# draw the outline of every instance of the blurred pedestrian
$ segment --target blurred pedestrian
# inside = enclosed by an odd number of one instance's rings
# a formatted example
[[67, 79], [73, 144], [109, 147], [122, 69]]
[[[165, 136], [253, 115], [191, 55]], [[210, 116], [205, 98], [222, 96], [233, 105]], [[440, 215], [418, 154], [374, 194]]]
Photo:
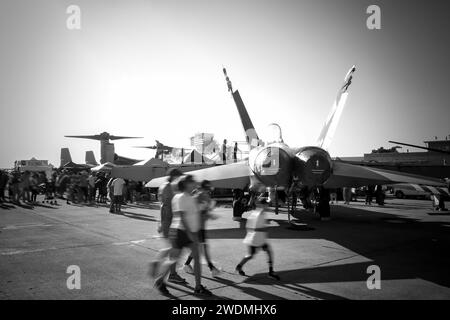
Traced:
[[267, 253], [268, 259], [269, 271], [268, 276], [273, 279], [280, 280], [280, 277], [273, 271], [273, 253], [267, 239], [267, 233], [268, 222], [266, 216], [267, 202], [264, 198], [258, 201], [257, 208], [250, 213], [246, 223], [247, 233], [243, 243], [247, 245], [248, 250], [248, 254], [240, 261], [236, 267], [236, 271], [242, 276], [246, 276], [246, 275], [242, 268], [248, 261], [252, 259], [259, 249], [261, 249]]
[[159, 187], [158, 194], [158, 198], [161, 202], [160, 211], [160, 225], [158, 229], [158, 232], [163, 234], [164, 238], [168, 238], [170, 225], [171, 225], [173, 216], [172, 207], [172, 200], [175, 193], [172, 184], [173, 181], [182, 175], [182, 172], [176, 168], [172, 168], [168, 173], [168, 180]]
[[170, 294], [164, 282], [166, 277], [170, 273], [168, 280], [178, 282], [184, 279], [176, 275], [174, 277], [173, 272], [176, 268], [176, 264], [181, 254], [183, 248], [190, 248], [194, 258], [194, 263], [195, 285], [194, 294], [202, 296], [210, 296], [213, 294], [201, 284], [201, 264], [199, 254], [199, 248], [198, 233], [200, 229], [200, 215], [196, 201], [192, 195], [192, 191], [195, 189], [196, 183], [191, 175], [187, 175], [180, 178], [178, 184], [179, 193], [174, 196], [172, 200], [173, 214], [173, 222], [170, 232], [170, 237], [172, 244], [172, 248], [169, 255], [170, 259], [166, 264], [158, 260], [154, 266], [157, 274], [155, 278], [155, 286], [162, 294]]
[[[200, 187], [195, 194], [194, 198], [196, 199], [199, 208], [201, 221], [200, 220], [199, 241], [200, 245], [202, 249], [209, 268], [213, 277], [219, 276], [220, 272], [214, 265], [210, 257], [209, 248], [207, 243], [206, 230], [206, 221], [210, 219], [215, 217], [211, 215], [211, 211], [215, 205], [215, 201], [211, 199], [211, 192], [212, 190], [210, 180], [203, 180]], [[188, 273], [194, 274], [194, 270], [190, 264], [193, 259], [193, 254], [191, 253], [187, 259], [185, 263], [184, 270]]]

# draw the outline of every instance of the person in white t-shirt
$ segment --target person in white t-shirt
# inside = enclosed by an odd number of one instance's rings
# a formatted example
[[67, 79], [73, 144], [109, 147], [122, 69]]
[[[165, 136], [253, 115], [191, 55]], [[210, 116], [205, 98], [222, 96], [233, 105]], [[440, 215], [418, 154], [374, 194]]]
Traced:
[[115, 213], [120, 212], [121, 212], [121, 205], [123, 201], [123, 188], [125, 184], [125, 180], [121, 178], [117, 178], [112, 182], [114, 201], [115, 210], [114, 208]]
[[267, 239], [267, 229], [268, 225], [266, 217], [267, 202], [266, 199], [261, 199], [258, 204], [258, 208], [252, 211], [247, 219], [247, 225], [246, 223], [247, 233], [245, 238], [243, 241], [248, 247], [248, 253], [239, 263], [236, 267], [236, 271], [243, 276], [247, 275], [242, 269], [245, 263], [252, 259], [258, 250], [260, 248], [267, 253], [268, 257], [269, 271], [268, 276], [273, 279], [280, 280], [280, 278], [273, 270], [273, 253]]
[[178, 184], [179, 193], [174, 196], [172, 200], [172, 206], [173, 216], [171, 228], [169, 234], [172, 244], [172, 248], [170, 254], [170, 262], [165, 264], [161, 268], [160, 274], [155, 279], [155, 286], [162, 294], [170, 294], [166, 287], [164, 281], [169, 272], [173, 272], [176, 268], [176, 264], [181, 254], [183, 248], [190, 248], [194, 259], [194, 264], [195, 284], [194, 295], [211, 296], [211, 292], [201, 285], [201, 265], [199, 255], [199, 244], [198, 235], [201, 225], [201, 219], [198, 205], [192, 193], [196, 186], [196, 183], [191, 175], [187, 175], [180, 178]]

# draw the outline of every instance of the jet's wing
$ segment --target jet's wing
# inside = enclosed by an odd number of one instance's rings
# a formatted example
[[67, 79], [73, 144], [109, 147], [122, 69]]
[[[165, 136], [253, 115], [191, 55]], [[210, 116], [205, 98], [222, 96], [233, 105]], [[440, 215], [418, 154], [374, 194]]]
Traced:
[[[209, 180], [213, 188], [243, 189], [250, 184], [250, 177], [252, 174], [247, 161], [243, 161], [226, 165], [221, 165], [199, 170], [187, 172], [187, 174], [191, 174], [198, 183], [204, 180]], [[144, 186], [151, 188], [159, 188], [160, 185], [167, 181], [168, 177], [166, 175], [165, 177], [157, 178], [150, 181]]]
[[332, 174], [324, 186], [327, 188], [354, 187], [358, 187], [370, 185], [380, 185], [400, 183], [407, 183], [432, 186], [445, 187], [446, 185], [443, 181], [438, 179], [422, 176], [370, 167], [349, 164], [338, 161], [333, 161], [333, 169]]

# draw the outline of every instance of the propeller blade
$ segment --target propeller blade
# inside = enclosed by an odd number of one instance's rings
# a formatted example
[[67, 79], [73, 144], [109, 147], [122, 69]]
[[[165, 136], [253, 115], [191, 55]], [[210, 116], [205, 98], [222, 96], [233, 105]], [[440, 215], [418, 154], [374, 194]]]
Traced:
[[153, 149], [157, 149], [157, 146], [134, 146], [134, 148], [140, 148]]
[[102, 137], [99, 135], [77, 135], [71, 136], [73, 135], [65, 135], [65, 137], [74, 138], [88, 139], [95, 140], [102, 140]]
[[144, 138], [142, 137], [132, 137], [122, 136], [118, 136], [110, 135], [109, 138], [111, 140], [127, 139], [131, 139]]

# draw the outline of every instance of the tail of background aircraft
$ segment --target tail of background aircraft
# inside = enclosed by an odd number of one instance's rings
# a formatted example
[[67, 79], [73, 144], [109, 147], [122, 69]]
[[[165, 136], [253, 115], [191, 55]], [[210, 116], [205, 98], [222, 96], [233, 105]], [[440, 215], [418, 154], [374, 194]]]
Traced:
[[89, 165], [93, 165], [97, 166], [98, 164], [95, 158], [93, 151], [86, 151], [85, 158], [85, 163]]
[[347, 99], [348, 93], [347, 91], [353, 77], [353, 74], [357, 67], [353, 66], [352, 67], [347, 74], [344, 80], [344, 84], [339, 91], [330, 113], [328, 116], [317, 141], [317, 145], [322, 148], [326, 150], [328, 149], [330, 145], [339, 121]]
[[61, 167], [70, 162], [72, 162], [71, 154], [70, 153], [69, 148], [61, 148], [60, 161], [61, 159], [60, 166]]
[[238, 90], [233, 92], [231, 82], [228, 76], [225, 68], [222, 68], [227, 81], [228, 89], [231, 93], [239, 113], [240, 118], [246, 135], [246, 139], [249, 144], [251, 148], [257, 147], [260, 143], [260, 141], [253, 124], [243, 102]]

